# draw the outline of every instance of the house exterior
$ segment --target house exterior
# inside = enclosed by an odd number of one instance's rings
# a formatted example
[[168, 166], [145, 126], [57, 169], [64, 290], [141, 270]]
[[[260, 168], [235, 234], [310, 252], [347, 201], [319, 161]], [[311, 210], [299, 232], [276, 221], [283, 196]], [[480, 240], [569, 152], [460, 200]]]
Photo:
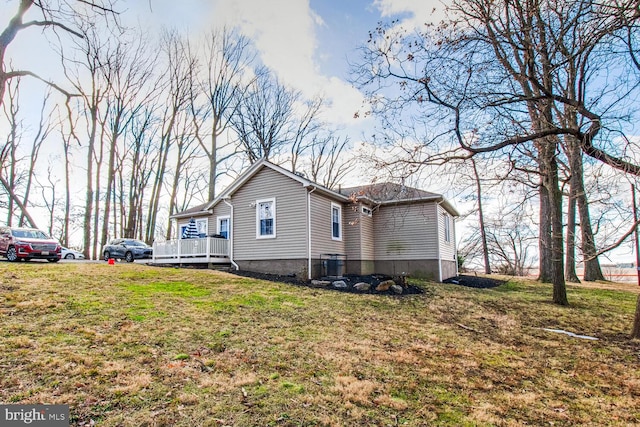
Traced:
[[278, 274], [290, 274], [309, 279], [334, 274], [370, 274], [407, 275], [441, 281], [457, 275], [455, 235], [455, 218], [459, 215], [454, 207], [440, 195], [395, 184], [384, 183], [361, 187], [342, 188], [335, 192], [263, 159], [255, 163], [219, 196], [213, 201], [174, 215], [181, 236], [189, 221], [195, 221], [201, 238], [225, 239], [227, 244], [222, 254], [235, 269]]

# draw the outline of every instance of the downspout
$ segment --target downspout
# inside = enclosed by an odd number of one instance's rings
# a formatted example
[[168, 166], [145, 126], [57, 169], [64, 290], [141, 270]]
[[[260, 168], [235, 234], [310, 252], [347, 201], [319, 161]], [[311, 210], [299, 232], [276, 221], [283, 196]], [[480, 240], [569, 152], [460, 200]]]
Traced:
[[458, 263], [457, 242], [457, 238], [455, 230], [456, 230], [455, 224], [456, 222], [456, 217], [452, 217], [453, 239], [452, 241], [454, 245], [454, 257], [456, 272], [456, 276], [459, 276]]
[[233, 259], [234, 237], [233, 229], [235, 224], [234, 215], [234, 208], [232, 204], [228, 200], [228, 198], [223, 198], [222, 200], [226, 205], [230, 207], [230, 216], [229, 239], [229, 258], [231, 263], [235, 268], [237, 272], [239, 270], [239, 266], [235, 263]]
[[443, 201], [441, 201], [436, 203], [436, 213], [437, 235], [437, 251], [438, 267], [439, 271], [438, 272], [439, 276], [438, 278], [438, 282], [442, 282], [442, 260], [441, 256], [440, 237], [440, 232], [441, 230], [439, 224], [440, 213], [439, 208]]
[[307, 208], [308, 218], [308, 279], [311, 280], [312, 278], [312, 253], [311, 238], [312, 234], [311, 229], [311, 194], [318, 188], [314, 186], [313, 189], [307, 192], [308, 204]]

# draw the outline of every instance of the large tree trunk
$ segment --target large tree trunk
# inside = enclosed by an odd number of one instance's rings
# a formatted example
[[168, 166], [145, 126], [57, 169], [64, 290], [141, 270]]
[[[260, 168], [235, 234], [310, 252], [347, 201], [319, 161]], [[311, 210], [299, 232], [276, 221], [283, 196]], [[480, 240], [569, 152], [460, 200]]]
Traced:
[[539, 273], [538, 280], [545, 283], [552, 283], [552, 257], [551, 250], [552, 246], [551, 237], [551, 204], [548, 189], [542, 182], [539, 188], [540, 210], [539, 243]]
[[640, 296], [639, 294], [637, 301], [635, 316], [633, 325], [632, 334], [631, 333], [632, 338], [640, 339]]
[[484, 260], [485, 274], [491, 274], [491, 270], [488, 247], [484, 217], [482, 202], [482, 189], [479, 175], [477, 169], [475, 161], [471, 159], [472, 164], [475, 178], [477, 193], [479, 224], [482, 242], [483, 254]]
[[552, 241], [552, 258], [553, 280], [553, 302], [560, 305], [568, 305], [568, 301], [564, 276], [563, 236], [562, 205], [562, 194], [559, 186], [557, 162], [554, 154], [550, 160], [551, 168], [551, 174], [549, 181], [549, 191], [551, 203]]
[[584, 260], [584, 281], [590, 281], [605, 280], [596, 254], [597, 252], [591, 224], [588, 204], [586, 194], [584, 190], [584, 183], [582, 179], [580, 180], [581, 188], [577, 195], [577, 202], [580, 218], [580, 222], [582, 234], [582, 248]]
[[575, 250], [576, 246], [575, 242], [576, 220], [576, 204], [575, 191], [572, 184], [571, 186], [568, 204], [567, 222], [566, 245], [565, 278], [567, 282], [576, 283], [580, 283], [580, 281], [576, 271], [576, 263]]
[[86, 259], [94, 259], [91, 249], [92, 226], [94, 191], [93, 183], [94, 175], [93, 171], [95, 144], [97, 129], [97, 106], [91, 106], [90, 114], [91, 122], [89, 125], [91, 129], [88, 142], [86, 163], [87, 165], [87, 171], [86, 175], [87, 179], [86, 198], [85, 203], [83, 227], [83, 251]]
[[581, 181], [582, 176], [576, 173], [575, 169], [581, 155], [581, 150], [579, 144], [577, 144], [574, 138], [567, 138], [567, 155], [569, 159], [569, 164], [571, 176], [569, 182], [570, 189], [569, 194], [567, 219], [566, 248], [565, 277], [567, 282], [580, 283], [576, 270], [576, 259], [575, 255], [576, 243], [576, 216], [577, 194], [582, 185], [577, 181]]
[[[106, 185], [103, 218], [103, 222], [101, 232], [101, 237], [100, 239], [103, 245], [107, 242], [108, 238], [109, 224], [109, 217], [111, 213], [111, 204], [115, 189], [114, 185], [116, 148], [119, 123], [119, 116], [115, 118], [115, 125], [111, 127], [112, 134], [110, 143], [107, 173], [107, 181]], [[115, 222], [113, 227], [116, 227]]]

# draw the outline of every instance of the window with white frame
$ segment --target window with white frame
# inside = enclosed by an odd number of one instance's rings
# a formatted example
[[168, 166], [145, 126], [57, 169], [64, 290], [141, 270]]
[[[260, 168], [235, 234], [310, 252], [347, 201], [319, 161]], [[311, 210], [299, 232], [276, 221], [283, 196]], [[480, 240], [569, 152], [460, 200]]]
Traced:
[[450, 218], [448, 214], [444, 213], [444, 236], [445, 242], [449, 242], [452, 240], [451, 239]]
[[361, 210], [362, 214], [367, 215], [365, 216], [371, 217], [372, 215], [372, 210], [369, 208], [365, 206], [362, 206]]
[[208, 221], [207, 217], [202, 219], [197, 219], [196, 222], [197, 234], [198, 232], [198, 237], [203, 238], [207, 236], [208, 230]]
[[230, 217], [228, 216], [219, 216], [217, 219], [217, 234], [224, 237], [225, 239], [229, 239], [230, 221]]
[[[196, 237], [201, 238], [206, 237], [208, 232], [208, 218], [195, 219], [196, 231]], [[179, 224], [179, 238], [182, 239], [187, 238], [187, 230], [189, 223]]]
[[276, 203], [275, 199], [256, 200], [256, 232], [257, 238], [276, 238]]
[[340, 205], [332, 203], [331, 206], [332, 235], [332, 240], [341, 240], [342, 238], [341, 222], [342, 217], [341, 213], [342, 209]]

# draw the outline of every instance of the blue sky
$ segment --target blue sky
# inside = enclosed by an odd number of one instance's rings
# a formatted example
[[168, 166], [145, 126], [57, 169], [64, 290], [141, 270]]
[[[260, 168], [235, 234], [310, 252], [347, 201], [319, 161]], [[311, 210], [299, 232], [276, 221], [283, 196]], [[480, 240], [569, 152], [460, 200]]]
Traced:
[[274, 71], [282, 81], [309, 96], [321, 93], [332, 103], [332, 113], [328, 119], [339, 125], [354, 126], [353, 114], [361, 106], [362, 98], [359, 92], [348, 83], [349, 73], [349, 58], [355, 59], [358, 46], [366, 42], [369, 33], [381, 20], [400, 19], [410, 25], [419, 24], [442, 17], [441, 13], [432, 16], [433, 9], [444, 10], [439, 0], [224, 0], [154, 0], [150, 2], [130, 0], [122, 3], [129, 9], [126, 13], [129, 20], [138, 15], [141, 21], [154, 27], [173, 26], [192, 35], [202, 34], [212, 27], [224, 25], [236, 27], [253, 40], [260, 54], [262, 62]]
[[[321, 94], [333, 105], [326, 119], [339, 126], [354, 126], [363, 132], [363, 119], [356, 124], [353, 115], [362, 106], [362, 96], [349, 82], [349, 59], [357, 60], [357, 47], [367, 41], [368, 33], [381, 21], [399, 19], [409, 26], [439, 19], [443, 13], [432, 14], [433, 9], [443, 11], [443, 4], [437, 0], [169, 0], [121, 0], [115, 5], [126, 25], [148, 26], [151, 33], [164, 28], [175, 28], [196, 38], [212, 28], [224, 25], [236, 27], [253, 41], [263, 62], [285, 83], [309, 96]], [[8, 57], [15, 67], [29, 69], [44, 77], [59, 80], [59, 60], [48, 44], [43, 42], [43, 31], [37, 28], [31, 28], [21, 32], [9, 48]], [[0, 27], [4, 28], [17, 9], [18, 0], [0, 1]], [[40, 18], [35, 13], [29, 19]]]

